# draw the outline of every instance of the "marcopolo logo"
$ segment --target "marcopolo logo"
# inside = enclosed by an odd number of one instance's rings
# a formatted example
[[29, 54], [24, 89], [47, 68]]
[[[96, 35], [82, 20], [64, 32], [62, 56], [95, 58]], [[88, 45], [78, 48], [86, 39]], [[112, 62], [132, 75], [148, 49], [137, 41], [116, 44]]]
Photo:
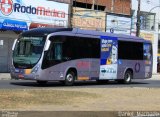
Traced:
[[66, 15], [64, 11], [60, 11], [55, 9], [50, 9], [49, 7], [47, 8], [40, 6], [34, 7], [31, 5], [25, 6], [27, 5], [22, 5], [19, 3], [13, 3], [13, 1], [11, 0], [0, 0], [0, 10], [2, 13], [2, 14], [7, 16], [11, 14], [12, 12], [21, 13], [36, 15], [47, 16], [54, 17], [63, 18], [67, 17], [64, 15]]
[[13, 1], [11, 0], [1, 0], [0, 5], [0, 11], [1, 11], [3, 15], [10, 15], [12, 13], [13, 9]]

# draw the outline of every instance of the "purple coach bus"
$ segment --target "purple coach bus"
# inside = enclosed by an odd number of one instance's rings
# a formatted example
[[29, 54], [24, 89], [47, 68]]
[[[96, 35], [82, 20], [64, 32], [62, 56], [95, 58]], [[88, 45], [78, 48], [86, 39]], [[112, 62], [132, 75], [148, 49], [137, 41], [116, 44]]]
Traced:
[[131, 36], [125, 35], [113, 34], [97, 31], [86, 30], [67, 28], [37, 28], [21, 33], [14, 43], [12, 48], [13, 52], [12, 62], [11, 69], [11, 78], [14, 79], [35, 80], [40, 84], [44, 84], [50, 81], [59, 81], [67, 85], [73, 85], [75, 81], [80, 80], [95, 80], [101, 82], [111, 80], [115, 80], [121, 83], [130, 83], [132, 79], [146, 79], [152, 77], [152, 46], [151, 42], [138, 37]]

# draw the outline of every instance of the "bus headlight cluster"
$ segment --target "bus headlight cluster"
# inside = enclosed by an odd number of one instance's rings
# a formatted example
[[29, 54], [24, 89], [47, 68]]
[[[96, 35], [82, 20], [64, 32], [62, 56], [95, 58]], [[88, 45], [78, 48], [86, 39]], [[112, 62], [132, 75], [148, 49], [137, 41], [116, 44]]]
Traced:
[[33, 68], [31, 73], [36, 73], [38, 71], [39, 67], [39, 65], [38, 65]]

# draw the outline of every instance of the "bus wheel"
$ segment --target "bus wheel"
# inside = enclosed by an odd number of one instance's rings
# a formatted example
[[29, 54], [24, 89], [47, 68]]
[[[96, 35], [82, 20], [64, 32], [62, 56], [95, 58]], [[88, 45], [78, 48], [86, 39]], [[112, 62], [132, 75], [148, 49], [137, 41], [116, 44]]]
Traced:
[[131, 71], [128, 70], [125, 72], [124, 79], [120, 79], [116, 81], [119, 81], [117, 82], [123, 84], [127, 84], [131, 83], [131, 81], [133, 77], [133, 75]]
[[75, 77], [75, 73], [71, 71], [69, 71], [66, 76], [65, 81], [66, 82], [64, 82], [66, 86], [72, 86], [74, 83]]
[[37, 80], [37, 83], [41, 85], [45, 85], [47, 82], [48, 81], [43, 81]]
[[124, 83], [127, 84], [131, 83], [131, 81], [133, 77], [133, 75], [131, 71], [127, 70], [125, 73], [124, 78]]

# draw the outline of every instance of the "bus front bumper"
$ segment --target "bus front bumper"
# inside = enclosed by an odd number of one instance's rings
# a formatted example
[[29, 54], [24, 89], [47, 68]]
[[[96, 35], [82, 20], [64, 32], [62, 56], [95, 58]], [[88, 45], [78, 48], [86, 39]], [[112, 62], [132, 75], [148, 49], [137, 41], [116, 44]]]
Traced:
[[30, 75], [26, 74], [28, 75], [24, 74], [12, 73], [11, 74], [11, 79], [16, 79], [16, 80], [20, 79], [29, 80], [36, 80], [40, 77], [34, 74], [28, 74]]

